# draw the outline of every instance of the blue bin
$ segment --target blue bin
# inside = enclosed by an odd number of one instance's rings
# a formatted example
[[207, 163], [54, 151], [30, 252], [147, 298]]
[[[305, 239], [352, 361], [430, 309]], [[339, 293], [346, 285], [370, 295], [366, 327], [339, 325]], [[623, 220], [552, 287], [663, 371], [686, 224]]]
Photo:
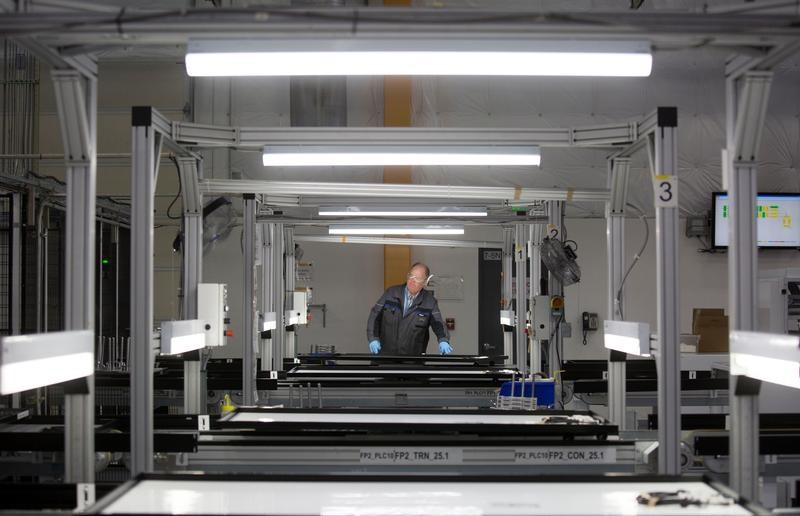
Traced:
[[[552, 378], [543, 380], [535, 380], [533, 384], [530, 382], [522, 382], [520, 381], [503, 383], [500, 389], [500, 396], [536, 397], [536, 403], [538, 408], [555, 408], [555, 382]], [[512, 383], [513, 383], [513, 394], [512, 391]]]

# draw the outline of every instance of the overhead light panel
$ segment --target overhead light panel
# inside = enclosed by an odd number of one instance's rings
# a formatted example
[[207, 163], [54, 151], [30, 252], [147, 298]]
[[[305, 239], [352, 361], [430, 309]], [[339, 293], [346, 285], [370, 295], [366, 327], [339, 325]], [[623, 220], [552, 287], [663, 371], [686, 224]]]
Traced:
[[395, 217], [487, 217], [487, 208], [446, 206], [439, 207], [433, 206], [385, 206], [377, 207], [355, 206], [321, 206], [318, 213], [321, 216], [352, 216]]
[[464, 227], [461, 225], [452, 225], [426, 224], [422, 225], [406, 224], [378, 225], [368, 224], [343, 224], [339, 225], [329, 225], [329, 235], [464, 235]]
[[800, 337], [786, 334], [772, 334], [756, 332], [730, 331], [730, 372], [735, 375], [746, 376], [760, 380], [800, 389]]
[[163, 355], [172, 355], [184, 353], [204, 348], [206, 344], [205, 340], [206, 336], [205, 322], [200, 320], [182, 320], [178, 321], [164, 321], [161, 325], [161, 349], [160, 353]]
[[608, 349], [623, 352], [628, 354], [647, 357], [651, 355], [650, 342], [650, 331], [649, 324], [640, 322], [634, 322], [611, 320], [604, 320], [604, 347]]
[[465, 37], [429, 38], [410, 36], [402, 39], [368, 38], [363, 37], [298, 39], [294, 38], [273, 38], [257, 40], [190, 40], [185, 60], [188, 76], [303, 76], [358, 75], [375, 76], [398, 75], [427, 76], [566, 76], [645, 77], [651, 74], [652, 60], [649, 42], [639, 41], [615, 41], [487, 39]]
[[263, 165], [273, 167], [318, 166], [455, 166], [539, 166], [541, 162], [541, 155], [539, 147], [534, 145], [523, 146], [513, 145], [411, 145], [407, 144], [389, 145], [374, 145], [343, 144], [339, 145], [271, 145], [263, 147]]
[[0, 343], [0, 394], [5, 395], [63, 382], [92, 375], [94, 371], [94, 357], [93, 332], [88, 330], [79, 330], [3, 337]]

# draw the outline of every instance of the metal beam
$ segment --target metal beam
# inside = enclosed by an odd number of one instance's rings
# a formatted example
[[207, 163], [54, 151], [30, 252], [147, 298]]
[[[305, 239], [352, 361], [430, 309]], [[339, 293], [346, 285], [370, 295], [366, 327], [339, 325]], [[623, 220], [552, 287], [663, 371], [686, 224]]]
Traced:
[[493, 9], [391, 8], [311, 8], [293, 9], [256, 6], [221, 11], [216, 9], [138, 10], [111, 16], [103, 12], [36, 12], [18, 13], [0, 20], [0, 32], [14, 36], [35, 36], [48, 45], [65, 48], [77, 53], [85, 53], [87, 48], [116, 46], [185, 44], [189, 38], [239, 38], [294, 37], [302, 33], [323, 37], [372, 38], [376, 37], [418, 39], [431, 37], [460, 39], [513, 38], [645, 39], [657, 44], [670, 42], [697, 43], [704, 42], [708, 45], [767, 46], [798, 36], [796, 15], [755, 13], [744, 16], [690, 12], [622, 11], [565, 12], [530, 9], [505, 11], [500, 18]]
[[[541, 224], [529, 224], [529, 231], [528, 253], [529, 259], [529, 274], [530, 290], [528, 298], [529, 307], [533, 310], [535, 296], [541, 295], [542, 264], [541, 261], [541, 244], [545, 231], [545, 226]], [[531, 374], [541, 373], [542, 369], [542, 341], [549, 339], [549, 334], [545, 339], [534, 327], [530, 347], [530, 356], [529, 361]], [[492, 247], [500, 247], [496, 245]]]
[[[284, 287], [283, 291], [285, 302], [284, 309], [284, 313], [289, 310], [294, 310], [294, 299], [292, 294], [295, 289], [295, 273], [296, 263], [294, 255], [294, 228], [284, 226], [283, 230], [284, 244]], [[294, 358], [297, 352], [296, 347], [296, 331], [293, 329], [285, 331], [284, 340], [284, 358]]]
[[[183, 315], [184, 320], [197, 319], [197, 289], [202, 277], [202, 232], [203, 228], [202, 213], [202, 200], [198, 186], [198, 180], [200, 169], [200, 161], [192, 157], [177, 157], [182, 189], [183, 211], [183, 275], [182, 279]], [[203, 414], [207, 412], [203, 382], [201, 354], [197, 353], [194, 358], [184, 360], [184, 414]]]
[[659, 473], [675, 475], [680, 473], [680, 408], [679, 287], [678, 240], [679, 235], [677, 177], [678, 168], [677, 153], [677, 108], [657, 108], [657, 128], [648, 137], [648, 152], [653, 179], [656, 217], [657, 263], [657, 296], [658, 352], [656, 356], [658, 375], [658, 416], [661, 423], [658, 430], [659, 440], [658, 457]]
[[434, 239], [414, 238], [370, 237], [348, 236], [310, 235], [294, 235], [295, 242], [311, 242], [326, 243], [349, 244], [369, 244], [392, 245], [404, 245], [430, 247], [467, 248], [498, 247], [502, 247], [503, 243], [499, 241], [443, 240]]
[[[77, 72], [55, 70], [52, 74], [66, 162], [67, 190], [67, 220], [65, 292], [65, 327], [69, 330], [94, 330], [95, 290], [95, 239], [97, 82], [95, 77], [86, 78]], [[65, 394], [65, 481], [76, 483], [95, 483], [94, 442], [94, 375], [87, 377], [87, 392], [83, 394]]]
[[131, 229], [132, 268], [131, 277], [131, 333], [132, 347], [131, 384], [131, 477], [153, 471], [153, 369], [154, 365], [153, 344], [153, 247], [154, 197], [163, 135], [152, 125], [154, 110], [148, 107], [133, 107], [132, 112]]
[[[514, 252], [514, 227], [504, 227], [503, 229], [502, 264], [501, 262], [502, 269], [501, 302], [503, 310], [511, 310], [512, 306], [512, 290], [513, 280], [512, 271]], [[503, 336], [503, 353], [507, 358], [505, 364], [511, 364], [514, 360], [514, 335], [512, 331], [508, 331], [504, 327]], [[512, 321], [515, 328], [519, 321], [519, 314], [518, 313], [516, 322]]]
[[[608, 277], [608, 305], [607, 312], [609, 320], [623, 320], [624, 308], [623, 304], [624, 294], [618, 297], [625, 270], [625, 215], [630, 169], [630, 158], [617, 158], [609, 161], [609, 169], [608, 184], [611, 191], [611, 199], [606, 205]], [[608, 366], [608, 399], [609, 419], [622, 429], [626, 429], [626, 363], [624, 354], [610, 351]]]
[[[272, 291], [274, 283], [274, 268], [272, 264], [272, 256], [271, 249], [273, 236], [271, 224], [258, 223], [257, 228], [261, 235], [259, 252], [261, 264], [259, 294], [259, 306], [262, 319], [270, 312], [274, 312]], [[273, 337], [280, 325], [280, 318], [276, 313], [276, 329], [270, 331], [270, 338], [259, 338], [259, 351], [261, 362], [261, 370], [265, 371], [274, 370], [273, 362], [274, 358]]]
[[266, 145], [355, 145], [362, 146], [391, 144], [395, 145], [426, 146], [461, 144], [492, 145], [537, 145], [545, 147], [597, 147], [603, 148], [635, 142], [638, 135], [637, 123], [627, 122], [597, 126], [570, 128], [461, 128], [385, 127], [366, 128], [350, 127], [323, 128], [315, 127], [232, 127], [174, 121], [172, 138], [179, 143], [197, 148], [211, 148], [224, 147], [259, 150]]
[[285, 312], [286, 308], [284, 274], [285, 265], [284, 258], [284, 224], [269, 224], [271, 240], [270, 251], [270, 262], [272, 269], [272, 282], [271, 286], [272, 308], [276, 314], [276, 328], [272, 333], [272, 371], [284, 371], [283, 361], [285, 342]]
[[350, 197], [383, 198], [391, 197], [402, 198], [434, 199], [501, 200], [520, 204], [531, 203], [536, 201], [605, 202], [609, 197], [607, 189], [537, 188], [509, 187], [483, 187], [436, 185], [402, 184], [298, 182], [250, 180], [227, 180], [208, 179], [200, 181], [200, 189], [203, 194], [230, 194], [259, 193], [268, 195]]
[[[757, 172], [757, 157], [765, 116], [772, 76], [770, 72], [749, 71], [738, 79], [728, 78], [726, 82], [727, 147], [723, 157], [728, 174], [727, 181], [730, 220], [728, 257], [730, 330], [757, 331], [758, 274], [756, 220]], [[759, 424], [758, 389], [742, 392], [737, 387], [742, 378], [731, 374], [729, 391], [732, 395], [730, 402], [731, 416], [730, 455], [730, 485], [746, 499], [759, 500]]]
[[[564, 203], [559, 201], [551, 201], [547, 203], [548, 227], [548, 233], [553, 229], [557, 230], [557, 238], [560, 242], [564, 240], [563, 224], [564, 214]], [[551, 317], [551, 334], [552, 338], [548, 338], [548, 376], [553, 378], [560, 367], [560, 364], [555, 364], [556, 354], [556, 350], [561, 342], [561, 335], [560, 324], [557, 328], [555, 318]], [[549, 273], [548, 280], [548, 295], [564, 297], [564, 291], [562, 283], [551, 273]]]
[[515, 327], [515, 353], [513, 362], [522, 374], [526, 375], [528, 371], [528, 366], [527, 362], [528, 354], [527, 309], [528, 294], [527, 289], [527, 280], [528, 272], [527, 259], [528, 237], [527, 225], [523, 223], [514, 224], [514, 259], [516, 278], [515, 312], [517, 316], [517, 323]]
[[256, 398], [256, 362], [255, 357], [257, 312], [256, 301], [256, 269], [255, 265], [256, 223], [257, 202], [254, 194], [243, 196], [243, 264], [242, 268], [243, 276], [243, 289], [242, 318], [243, 322], [242, 345], [243, 368], [242, 373], [243, 384], [242, 399], [245, 406], [255, 406]]

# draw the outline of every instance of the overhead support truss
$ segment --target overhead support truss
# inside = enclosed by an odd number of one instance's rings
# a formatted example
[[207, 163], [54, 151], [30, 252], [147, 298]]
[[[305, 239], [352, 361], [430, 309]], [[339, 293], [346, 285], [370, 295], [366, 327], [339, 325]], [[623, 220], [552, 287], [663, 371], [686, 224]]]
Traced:
[[[430, 37], [459, 39], [504, 38], [529, 39], [539, 37], [649, 40], [659, 46], [674, 44], [693, 44], [762, 47], [775, 45], [798, 35], [797, 16], [782, 14], [750, 13], [745, 16], [696, 12], [615, 11], [545, 12], [539, 9], [505, 11], [501, 18], [493, 9], [392, 8], [313, 8], [291, 9], [262, 6], [224, 10], [196, 9], [165, 10], [132, 8], [111, 14], [102, 10], [91, 12], [65, 8], [61, 11], [46, 6], [37, 10], [36, 2], [19, 2], [25, 9], [0, 21], [0, 32], [17, 37], [32, 37], [54, 48], [68, 48], [76, 53], [84, 53], [91, 49], [137, 45], [185, 45], [189, 38], [242, 38], [293, 37], [303, 33], [323, 37], [392, 37], [413, 40]], [[15, 6], [0, 4], [0, 8], [11, 12]]]

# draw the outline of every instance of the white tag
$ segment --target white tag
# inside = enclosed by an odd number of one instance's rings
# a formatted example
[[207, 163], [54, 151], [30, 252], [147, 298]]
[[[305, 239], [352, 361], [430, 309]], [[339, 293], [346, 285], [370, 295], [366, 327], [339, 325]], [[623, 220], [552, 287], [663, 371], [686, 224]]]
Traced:
[[616, 463], [616, 448], [612, 446], [606, 447], [542, 447], [532, 448], [519, 448], [514, 451], [514, 463], [519, 464], [563, 465], [572, 464], [609, 464]]
[[198, 415], [198, 430], [201, 431], [206, 431], [210, 430], [210, 419], [209, 415]]
[[30, 413], [30, 411], [26, 409], [18, 413], [17, 414], [17, 420], [20, 420], [29, 417]]
[[370, 447], [360, 449], [360, 464], [387, 465], [410, 465], [439, 464], [463, 464], [463, 454], [461, 448], [449, 447]]
[[602, 379], [604, 380], [608, 380], [608, 371], [606, 370], [607, 371], [602, 371]]
[[697, 379], [697, 371], [690, 370], [688, 373], [688, 379], [693, 380]]
[[658, 208], [673, 208], [678, 207], [678, 181], [676, 176], [672, 175], [656, 175], [654, 179], [655, 206]]
[[278, 378], [278, 372], [276, 371], [270, 371], [269, 374], [269, 379], [273, 380], [277, 380]]
[[76, 483], [77, 497], [77, 502], [76, 511], [81, 512], [85, 511], [87, 508], [95, 503], [95, 483]]

